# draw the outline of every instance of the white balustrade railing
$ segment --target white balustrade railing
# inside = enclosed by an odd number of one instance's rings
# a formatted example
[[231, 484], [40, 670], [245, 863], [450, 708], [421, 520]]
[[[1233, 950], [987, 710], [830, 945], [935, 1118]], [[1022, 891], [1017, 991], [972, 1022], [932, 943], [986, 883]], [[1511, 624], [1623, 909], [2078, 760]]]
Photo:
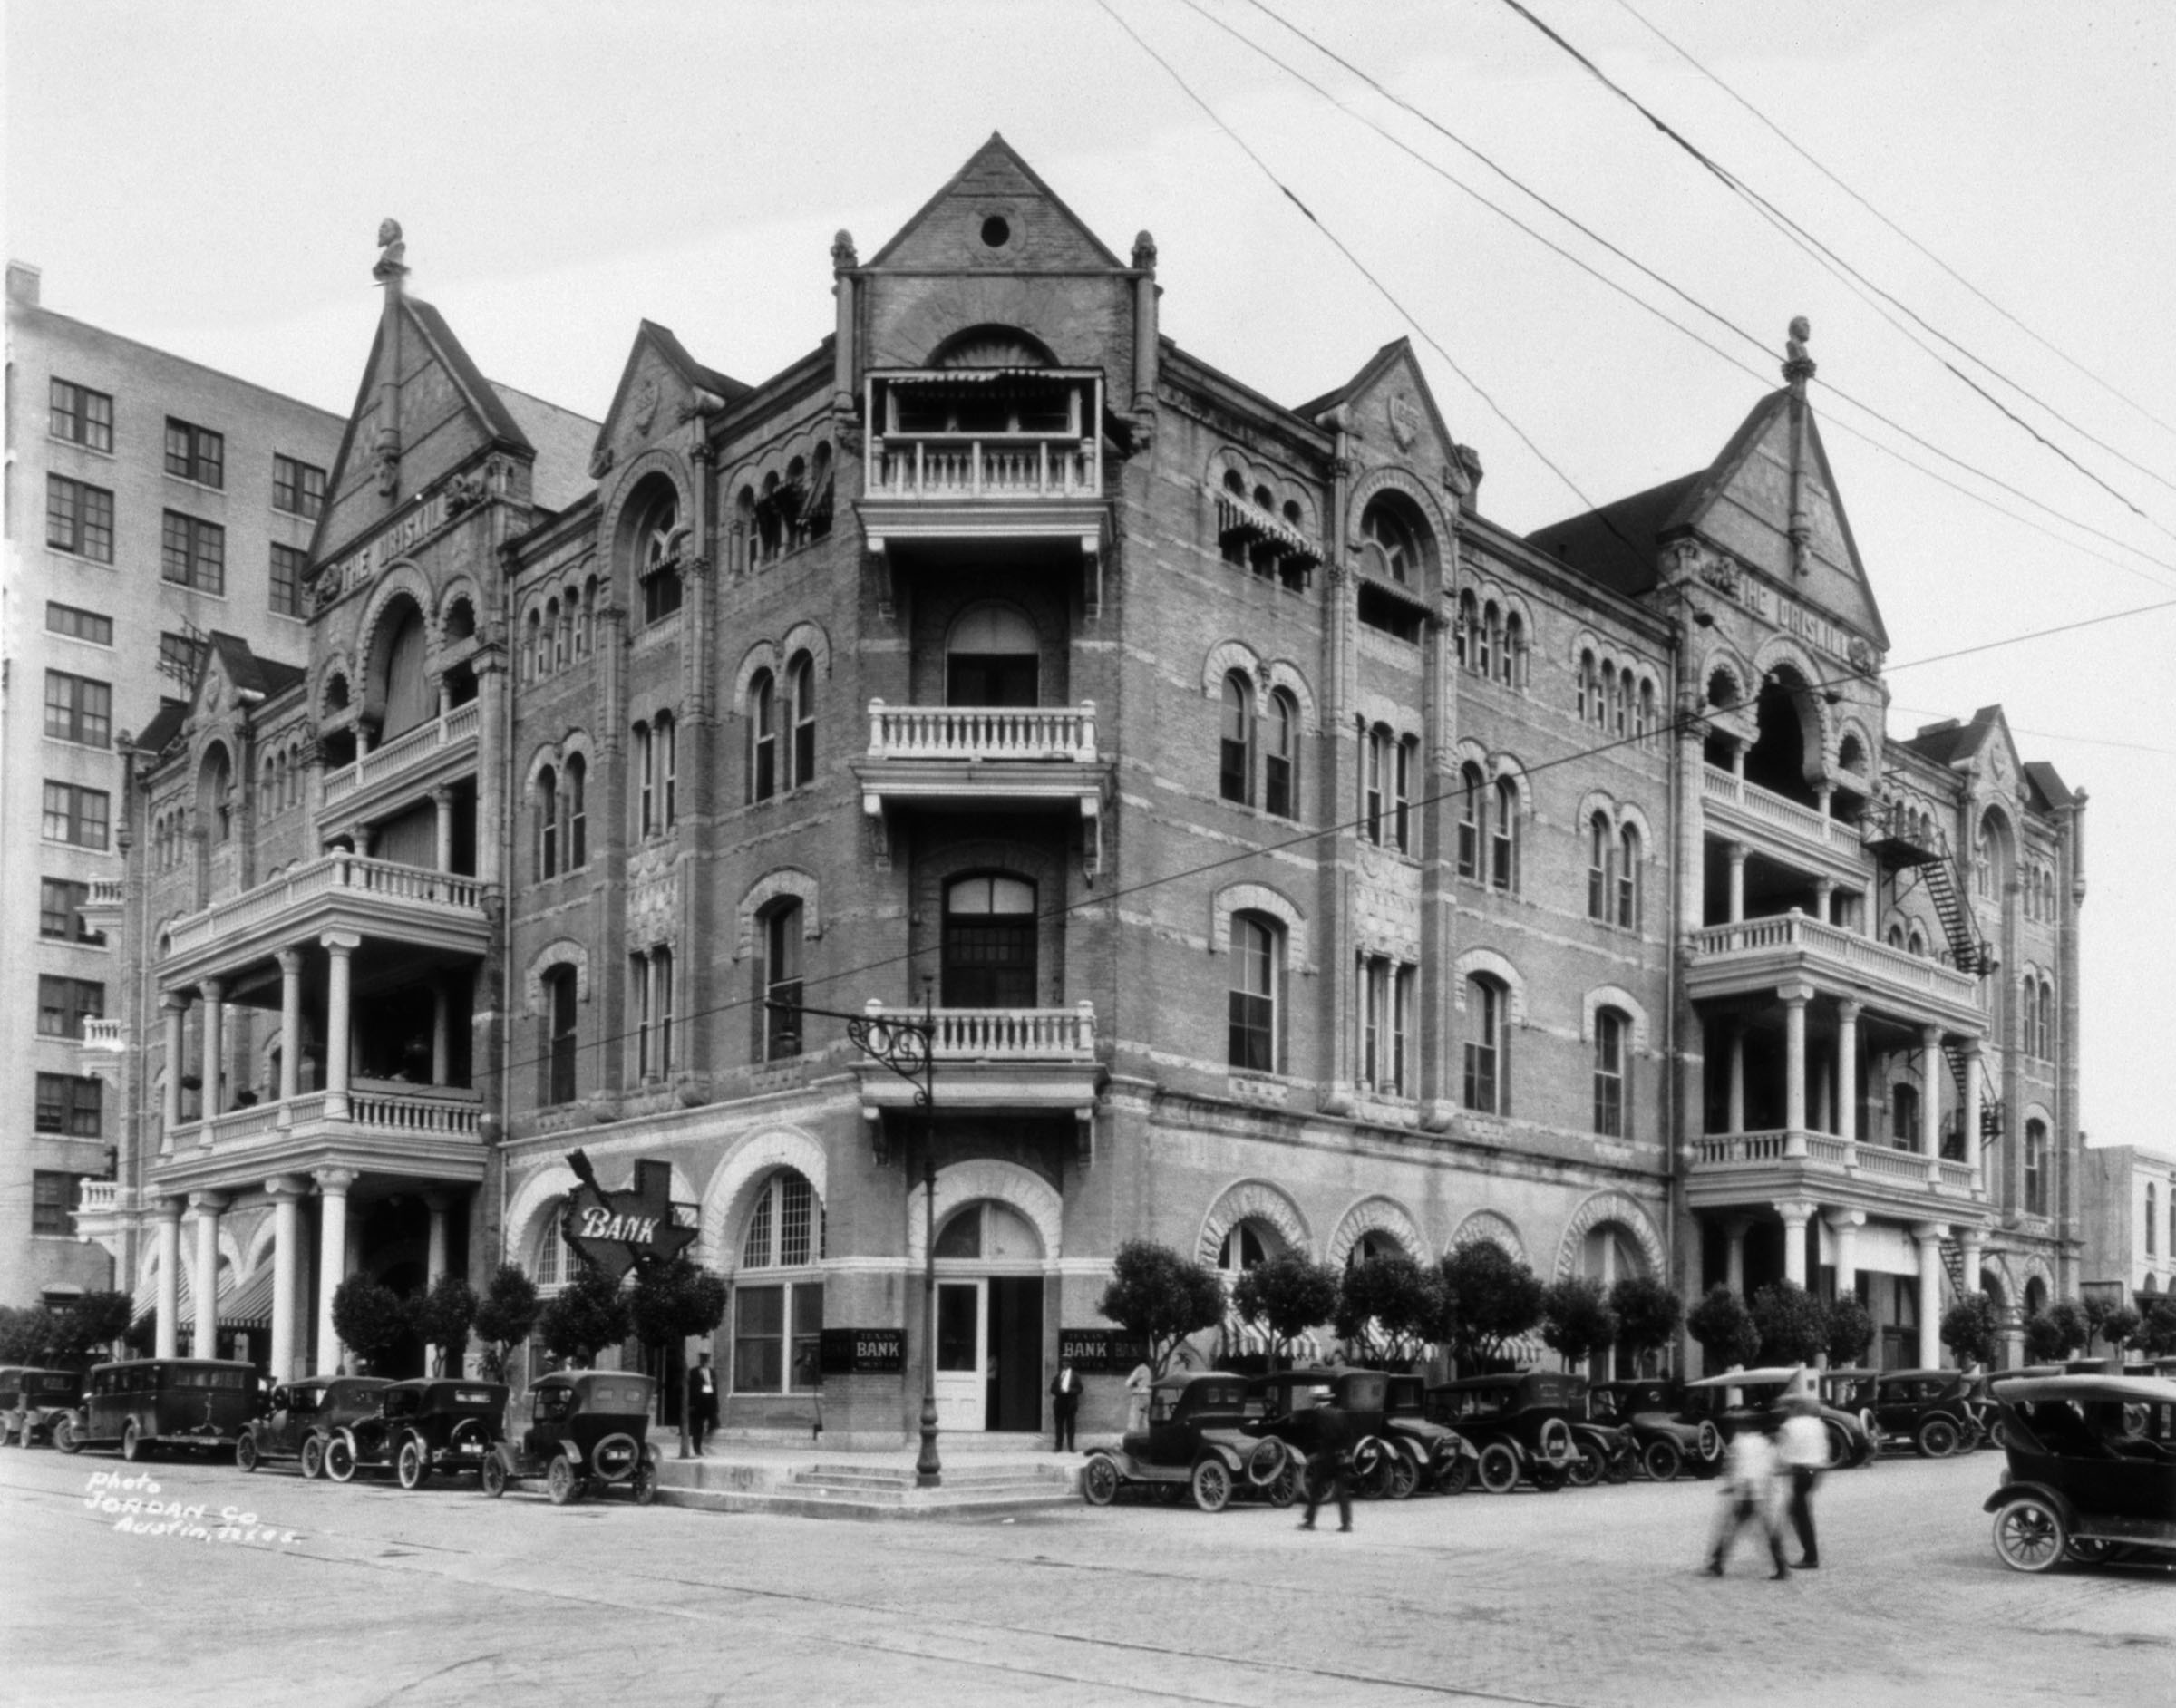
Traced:
[[126, 1046], [123, 1021], [120, 1017], [87, 1018], [83, 1024], [81, 1043], [84, 1048], [118, 1052], [124, 1050]]
[[421, 905], [472, 912], [481, 907], [482, 884], [474, 878], [335, 852], [292, 869], [271, 880], [174, 923], [170, 928], [170, 953], [184, 953], [273, 920], [298, 904], [334, 892], [356, 892]]
[[74, 1207], [76, 1213], [85, 1215], [112, 1214], [117, 1208], [120, 1188], [118, 1181], [84, 1179], [78, 1182], [78, 1199]]
[[1790, 949], [1803, 950], [1907, 988], [1920, 991], [1965, 1006], [1977, 1004], [1977, 980], [1963, 973], [1794, 911], [1705, 927], [1695, 934], [1695, 956], [1710, 957]]
[[482, 1105], [477, 1093], [452, 1088], [426, 1088], [406, 1092], [367, 1086], [351, 1088], [345, 1119], [329, 1116], [330, 1095], [323, 1091], [304, 1093], [287, 1102], [269, 1101], [177, 1126], [171, 1136], [171, 1148], [179, 1151], [196, 1149], [218, 1151], [257, 1143], [276, 1134], [323, 1124], [413, 1134], [471, 1138], [479, 1134]]
[[359, 756], [349, 766], [326, 773], [324, 798], [330, 806], [365, 786], [380, 782], [442, 751], [475, 737], [481, 726], [481, 701], [474, 699]]
[[909, 434], [894, 433], [872, 438], [868, 496], [907, 500], [1101, 498], [1102, 491], [1100, 442], [1093, 436]]
[[[939, 1063], [985, 1060], [1015, 1062], [1091, 1060], [1095, 1050], [1095, 1018], [1093, 1002], [1083, 1001], [1073, 1007], [1051, 1009], [935, 1009], [928, 1017], [934, 1029], [931, 1054]], [[921, 1023], [924, 1011], [912, 1008], [890, 1008], [872, 1000], [865, 1010], [871, 1018]]]
[[872, 760], [1035, 761], [1057, 760], [1092, 763], [1097, 757], [1096, 706], [1093, 700], [1073, 707], [893, 707], [878, 698], [870, 702], [869, 757]]
[[1711, 1167], [1776, 1161], [1783, 1158], [1788, 1136], [1783, 1130], [1705, 1136], [1694, 1141], [1697, 1164]]
[[423, 1134], [471, 1137], [478, 1133], [481, 1111], [481, 1101], [438, 1096], [357, 1091], [350, 1093], [350, 1122], [355, 1126]]
[[95, 907], [121, 906], [125, 901], [125, 880], [112, 878], [95, 878], [91, 882], [89, 904]]
[[1861, 851], [1860, 836], [1855, 828], [1745, 780], [1726, 770], [1710, 765], [1704, 767], [1702, 790], [1705, 800], [1723, 802], [1799, 839], [1812, 841], [1839, 853], [1856, 856]]
[[1943, 1160], [1938, 1164], [1939, 1182], [1945, 1189], [1967, 1194], [1977, 1187], [1978, 1172], [1975, 1166], [1959, 1161]]
[[1877, 1141], [1853, 1142], [1831, 1134], [1811, 1131], [1797, 1135], [1804, 1140], [1802, 1157], [1792, 1157], [1788, 1131], [1767, 1131], [1705, 1135], [1691, 1141], [1695, 1172], [1766, 1169], [1782, 1162], [1799, 1162], [1814, 1173], [1870, 1176], [1909, 1184], [1923, 1192], [1931, 1183], [1943, 1197], [1973, 1197], [1978, 1185], [1976, 1169], [1961, 1161], [1939, 1160], [1931, 1180], [1926, 1157], [1917, 1151], [1900, 1150]]
[[275, 1101], [228, 1111], [197, 1124], [195, 1138], [199, 1145], [215, 1149], [245, 1143], [277, 1131], [280, 1125], [280, 1106]]

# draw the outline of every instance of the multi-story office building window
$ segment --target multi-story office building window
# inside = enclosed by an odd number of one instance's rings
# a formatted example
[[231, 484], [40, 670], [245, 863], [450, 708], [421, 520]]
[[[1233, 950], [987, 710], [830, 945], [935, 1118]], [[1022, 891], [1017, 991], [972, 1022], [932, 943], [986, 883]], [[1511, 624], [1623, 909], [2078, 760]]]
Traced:
[[102, 564], [113, 561], [114, 497], [110, 490], [57, 474], [47, 475], [47, 546]]
[[792, 762], [789, 788], [805, 787], [816, 780], [816, 735], [815, 676], [813, 661], [807, 653], [800, 653], [789, 664], [786, 674], [788, 707], [792, 720]]
[[112, 396], [57, 377], [50, 381], [49, 432], [51, 436], [108, 453], [112, 450], [113, 404]]
[[1480, 767], [1469, 763], [1461, 769], [1457, 855], [1458, 876], [1479, 881], [1482, 875], [1488, 785]]
[[46, 628], [48, 632], [102, 645], [112, 645], [113, 638], [112, 622], [110, 617], [97, 613], [50, 601], [46, 605]]
[[110, 797], [105, 791], [49, 780], [44, 783], [42, 833], [45, 839], [100, 850], [108, 849], [110, 828]]
[[102, 983], [52, 975], [40, 975], [38, 1031], [41, 1035], [81, 1042], [83, 1021], [104, 1016]]
[[224, 487], [224, 437], [220, 433], [173, 417], [167, 418], [165, 438], [165, 471], [169, 474], [210, 487]]
[[1637, 828], [1627, 825], [1621, 828], [1617, 840], [1616, 894], [1616, 924], [1623, 929], [1637, 929], [1639, 922], [1639, 878], [1640, 843]]
[[1413, 737], [1399, 739], [1394, 751], [1392, 828], [1394, 844], [1400, 853], [1412, 853], [1414, 846], [1413, 814], [1413, 784], [1418, 770], [1418, 742]]
[[49, 669], [45, 674], [44, 733], [47, 737], [76, 743], [103, 748], [112, 745], [112, 688], [108, 683]]
[[274, 455], [273, 502], [275, 509], [313, 519], [322, 512], [326, 485], [325, 471], [284, 455]]
[[572, 871], [587, 865], [586, 760], [578, 753], [568, 757], [559, 787], [559, 810], [561, 817], [560, 850], [567, 870]]
[[303, 615], [301, 601], [302, 573], [306, 553], [274, 542], [270, 547], [269, 573], [269, 608], [274, 615], [298, 617]]
[[779, 779], [776, 690], [771, 672], [760, 671], [752, 681], [748, 697], [749, 750], [748, 771], [748, 796], [753, 802], [767, 800], [778, 791]]
[[198, 637], [169, 631], [160, 635], [158, 665], [159, 672], [178, 683], [185, 693], [193, 692], [195, 682], [209, 648], [209, 642]]
[[168, 509], [163, 515], [161, 575], [165, 581], [217, 595], [224, 594], [225, 529], [218, 524]]
[[42, 1134], [90, 1139], [100, 1138], [102, 1131], [102, 1082], [95, 1078], [41, 1072], [35, 1078], [34, 1131]]
[[34, 1174], [34, 1190], [32, 1231], [34, 1236], [72, 1237], [74, 1231], [71, 1214], [76, 1202], [82, 1175], [37, 1169]]
[[89, 898], [89, 885], [79, 881], [47, 877], [41, 879], [40, 936], [55, 940], [99, 944], [104, 941], [103, 934], [92, 930], [83, 919], [82, 909]]
[[1297, 819], [1297, 765], [1300, 726], [1297, 703], [1288, 692], [1278, 688], [1270, 694], [1268, 744], [1264, 765], [1264, 809], [1272, 815], [1290, 819]]
[[1519, 797], [1516, 784], [1509, 778], [1499, 779], [1495, 791], [1495, 812], [1491, 847], [1490, 882], [1494, 888], [1514, 893], [1519, 887], [1518, 837]]
[[2027, 1121], [2025, 1131], [2024, 1161], [2025, 1209], [2031, 1214], [2046, 1215], [2048, 1199], [2047, 1130], [2044, 1122], [2035, 1118]]

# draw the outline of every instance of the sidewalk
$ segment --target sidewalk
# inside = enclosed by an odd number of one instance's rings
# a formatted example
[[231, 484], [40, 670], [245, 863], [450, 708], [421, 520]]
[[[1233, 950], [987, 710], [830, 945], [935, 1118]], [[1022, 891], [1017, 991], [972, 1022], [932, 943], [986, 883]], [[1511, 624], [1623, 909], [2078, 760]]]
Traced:
[[650, 1432], [662, 1455], [659, 1501], [699, 1509], [831, 1519], [983, 1517], [1069, 1504], [1077, 1499], [1082, 1453], [1053, 1453], [1045, 1437], [957, 1435], [940, 1439], [941, 1482], [934, 1490], [917, 1487], [915, 1467], [919, 1443], [859, 1451], [824, 1447], [820, 1441], [735, 1440], [713, 1432], [704, 1458], [682, 1459], [679, 1431], [659, 1427]]

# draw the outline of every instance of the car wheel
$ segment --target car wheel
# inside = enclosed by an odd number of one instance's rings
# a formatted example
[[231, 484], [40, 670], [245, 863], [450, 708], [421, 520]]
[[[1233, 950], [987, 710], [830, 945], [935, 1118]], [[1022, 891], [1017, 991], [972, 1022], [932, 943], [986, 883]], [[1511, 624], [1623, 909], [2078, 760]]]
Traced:
[[252, 1473], [257, 1469], [260, 1462], [260, 1456], [253, 1436], [247, 1431], [238, 1438], [235, 1448], [235, 1461], [238, 1469], [246, 1473]]
[[145, 1444], [141, 1439], [137, 1422], [132, 1418], [124, 1426], [121, 1442], [121, 1457], [127, 1461], [138, 1461], [148, 1456]]
[[422, 1486], [430, 1474], [430, 1465], [422, 1441], [412, 1434], [402, 1444], [396, 1464], [396, 1474], [399, 1484], [403, 1490], [413, 1490]]
[[1641, 1457], [1642, 1465], [1650, 1479], [1660, 1483], [1675, 1480], [1683, 1465], [1683, 1456], [1675, 1441], [1658, 1437], [1647, 1444]]
[[1100, 1453], [1091, 1457], [1083, 1472], [1082, 1491], [1087, 1504], [1097, 1507], [1107, 1507], [1114, 1501], [1122, 1481], [1117, 1465], [1108, 1455]]
[[1272, 1485], [1282, 1472], [1287, 1463], [1287, 1453], [1283, 1441], [1271, 1436], [1263, 1440], [1249, 1452], [1245, 1468], [1246, 1480], [1251, 1487], [1258, 1490]]
[[1195, 1466], [1191, 1480], [1191, 1491], [1195, 1505], [1205, 1513], [1220, 1512], [1229, 1501], [1231, 1491], [1231, 1475], [1220, 1458], [1204, 1458]]
[[636, 1505], [646, 1507], [655, 1503], [658, 1490], [658, 1467], [646, 1460], [636, 1468], [633, 1479], [633, 1494]]
[[548, 1490], [551, 1504], [563, 1507], [577, 1499], [580, 1491], [581, 1480], [569, 1461], [563, 1454], [554, 1456], [549, 1464], [548, 1474]]
[[53, 1443], [58, 1451], [72, 1455], [82, 1451], [82, 1442], [72, 1418], [64, 1416], [55, 1422], [53, 1431]]
[[1351, 1452], [1349, 1475], [1353, 1490], [1363, 1499], [1375, 1499], [1383, 1498], [1389, 1492], [1392, 1453], [1379, 1438], [1369, 1436], [1363, 1438]]
[[2053, 1507], [2035, 1496], [2023, 1496], [2005, 1505], [1996, 1515], [1993, 1528], [1994, 1545], [1998, 1555], [2009, 1568], [2030, 1573], [2048, 1571], [2061, 1562], [2066, 1551], [2067, 1536], [2060, 1516]]
[[1300, 1488], [1301, 1464], [1295, 1459], [1288, 1457], [1277, 1477], [1268, 1486], [1267, 1498], [1273, 1508], [1279, 1509], [1287, 1509], [1298, 1497]]
[[2095, 1565], [2106, 1563], [2121, 1552], [2121, 1544], [2102, 1538], [2073, 1538], [2067, 1541], [2065, 1552], [2069, 1559], [2082, 1564]]
[[1479, 1479], [1484, 1490], [1491, 1493], [1507, 1493], [1516, 1486], [1520, 1473], [1519, 1459], [1514, 1450], [1505, 1442], [1491, 1442], [1481, 1450], [1478, 1468]]
[[1390, 1498], [1394, 1500], [1406, 1500], [1415, 1492], [1419, 1482], [1419, 1470], [1411, 1459], [1403, 1453], [1394, 1453], [1392, 1461], [1388, 1490]]
[[1627, 1441], [1608, 1459], [1605, 1473], [1608, 1481], [1613, 1484], [1622, 1484], [1630, 1480], [1638, 1466], [1639, 1460], [1637, 1449]]
[[324, 1470], [326, 1476], [335, 1482], [344, 1484], [352, 1480], [357, 1467], [357, 1459], [354, 1444], [345, 1436], [335, 1436], [326, 1441], [324, 1450]]
[[1831, 1467], [1841, 1469], [1851, 1464], [1855, 1457], [1852, 1439], [1844, 1427], [1834, 1420], [1824, 1421]]
[[1571, 1485], [1580, 1488], [1589, 1488], [1600, 1482], [1608, 1468], [1608, 1460], [1599, 1446], [1590, 1441], [1579, 1444], [1579, 1455], [1568, 1468], [1566, 1474]]
[[480, 1466], [480, 1486], [486, 1496], [495, 1499], [502, 1497], [508, 1485], [509, 1479], [504, 1462], [495, 1451], [486, 1456]]
[[324, 1474], [325, 1457], [325, 1442], [323, 1437], [313, 1435], [305, 1440], [300, 1450], [300, 1472], [305, 1480], [315, 1480]]
[[1987, 1444], [1998, 1449], [2006, 1449], [2008, 1442], [2007, 1430], [2004, 1422], [1998, 1419], [1989, 1426], [1987, 1435]]
[[1532, 1466], [1529, 1474], [1538, 1492], [1551, 1493], [1560, 1491], [1566, 1485], [1569, 1473], [1565, 1468], [1544, 1463]]
[[1705, 1464], [1718, 1465], [1723, 1454], [1724, 1443], [1719, 1431], [1712, 1421], [1703, 1420], [1699, 1425], [1697, 1442], [1699, 1457]]
[[1959, 1438], [1956, 1424], [1947, 1418], [1938, 1416], [1927, 1419], [1919, 1427], [1915, 1439], [1915, 1445], [1921, 1457], [1940, 1458], [1948, 1456], [1956, 1451]]
[[1575, 1437], [1568, 1422], [1563, 1418], [1550, 1418], [1544, 1421], [1535, 1440], [1539, 1455], [1559, 1468], [1568, 1467], [1577, 1456], [1578, 1451]]
[[1437, 1479], [1437, 1486], [1443, 1494], [1454, 1496], [1465, 1492], [1472, 1485], [1474, 1474], [1474, 1461], [1462, 1454], [1454, 1454], [1448, 1460]]

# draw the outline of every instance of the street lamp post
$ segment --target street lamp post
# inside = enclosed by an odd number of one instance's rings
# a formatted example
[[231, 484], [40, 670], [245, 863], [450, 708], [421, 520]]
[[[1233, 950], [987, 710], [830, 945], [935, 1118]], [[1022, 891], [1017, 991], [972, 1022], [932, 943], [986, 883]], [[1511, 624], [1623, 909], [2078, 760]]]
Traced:
[[922, 1358], [923, 1388], [919, 1422], [920, 1445], [916, 1464], [918, 1488], [941, 1486], [937, 1414], [935, 1393], [936, 1324], [934, 1109], [934, 1020], [926, 993], [924, 1015], [919, 1021], [877, 1013], [855, 1014], [767, 1000], [764, 1007], [774, 1012], [826, 1016], [844, 1021], [850, 1040], [864, 1053], [915, 1086], [915, 1106], [920, 1111], [925, 1188], [924, 1341]]

